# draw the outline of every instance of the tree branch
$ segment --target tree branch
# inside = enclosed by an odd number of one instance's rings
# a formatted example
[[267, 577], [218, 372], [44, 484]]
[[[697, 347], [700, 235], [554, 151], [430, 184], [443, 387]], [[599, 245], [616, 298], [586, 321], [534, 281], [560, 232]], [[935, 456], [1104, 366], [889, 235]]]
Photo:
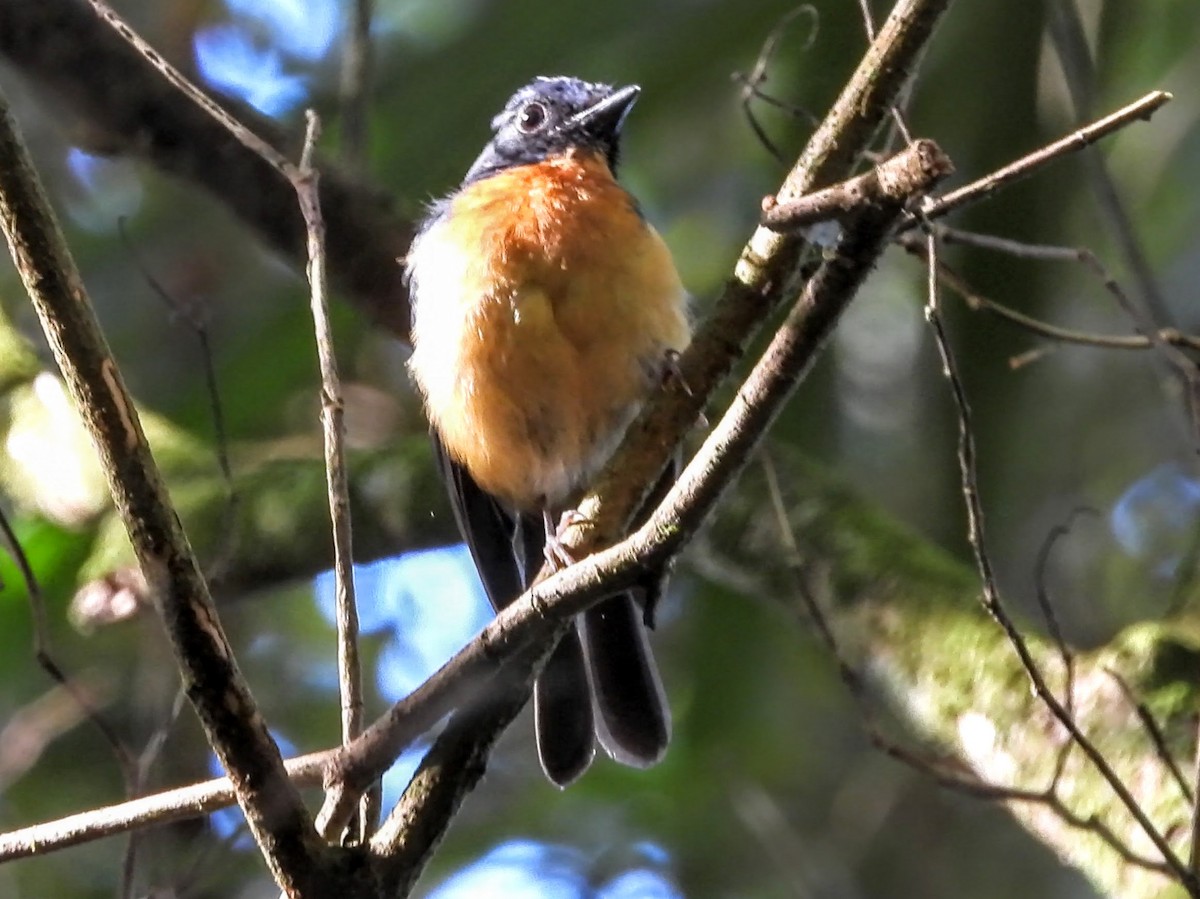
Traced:
[[[680, 360], [680, 375], [671, 389], [655, 396], [626, 434], [625, 441], [579, 505], [579, 523], [567, 532], [565, 543], [577, 559], [619, 540], [678, 446], [700, 415], [706, 400], [728, 374], [764, 320], [787, 297], [794, 286], [804, 246], [800, 240], [759, 227], [744, 250], [720, 299]], [[900, 0], [776, 197], [785, 204], [819, 185], [846, 176], [904, 84], [950, 0]], [[585, 604], [577, 606], [562, 601], [548, 618], [539, 587], [504, 611], [497, 621], [519, 614], [526, 604], [535, 615], [526, 639], [550, 640], [558, 621], [582, 611], [591, 602], [621, 587], [620, 571], [664, 564], [681, 544], [637, 545], [633, 537], [620, 546], [590, 558], [549, 582], [560, 585], [567, 576], [583, 592], [564, 594]], [[376, 776], [398, 752], [396, 734], [384, 735], [373, 725], [363, 736], [365, 753], [356, 748], [346, 752], [346, 768], [336, 780], [319, 817], [323, 827], [336, 826], [350, 811], [350, 795], [366, 787], [364, 776]], [[691, 483], [697, 501], [714, 500], [741, 468], [739, 463], [724, 473]], [[842, 307], [835, 300], [812, 311], [809, 336], [821, 341]], [[461, 757], [483, 756], [497, 734], [478, 730], [461, 737], [477, 742], [477, 752], [464, 747], [445, 750]], [[440, 834], [458, 803], [438, 803], [430, 812], [445, 818], [426, 833]], [[518, 668], [509, 674], [518, 682], [530, 682], [542, 656], [531, 653], [532, 672]], [[617, 550], [621, 551], [607, 577], [592, 568]], [[679, 531], [677, 521], [656, 524], [666, 534]], [[851, 277], [846, 280], [847, 302], [858, 282]], [[505, 716], [493, 716], [496, 727], [506, 726]], [[428, 687], [448, 669], [444, 668], [422, 686]], [[900, 206], [886, 205], [887, 212], [898, 216]], [[841, 276], [835, 272], [826, 287], [833, 287]], [[864, 245], [862, 253], [872, 261], [875, 255]], [[375, 765], [361, 764], [369, 753]]]
[[229, 772], [238, 800], [277, 880], [294, 896], [318, 895], [320, 844], [300, 797], [287, 778], [279, 752], [238, 670], [198, 565], [166, 493], [133, 404], [97, 324], [86, 293], [3, 99], [0, 97], [0, 221], [22, 281], [30, 295], [73, 399], [95, 443], [116, 505], [161, 618], [173, 643], [188, 693], [218, 755]]
[[[905, 151], [877, 179], [858, 216], [847, 224], [845, 238], [805, 285], [792, 310], [722, 418], [659, 505], [629, 538], [545, 580], [501, 612], [489, 628], [502, 633], [514, 652], [531, 646], [552, 647], [555, 630], [598, 600], [638, 581], [639, 574], [660, 569], [690, 541], [736, 478], [806, 372], [843, 311], [886, 246], [906, 201], [929, 190], [951, 167], [932, 142], [922, 141]], [[491, 745], [523, 705], [545, 652], [532, 652], [506, 661], [504, 693], [468, 712], [475, 725], [446, 731], [435, 746], [437, 757], [474, 760], [468, 767], [435, 764], [423, 769], [406, 793], [401, 819], [388, 822], [380, 832], [380, 848], [404, 847], [411, 878], [425, 865], [479, 771]], [[441, 708], [450, 690], [422, 699], [422, 707], [409, 709], [401, 724], [393, 715], [391, 733], [369, 728], [370, 741], [347, 749], [339, 761], [355, 781], [347, 795], [332, 790], [321, 818], [337, 824], [349, 811], [353, 795], [371, 776], [380, 774], [402, 748], [395, 739], [417, 720], [436, 720], [449, 709]], [[464, 670], [473, 656], [486, 659], [485, 646], [470, 645], [433, 676], [449, 678], [453, 691], [478, 681]]]

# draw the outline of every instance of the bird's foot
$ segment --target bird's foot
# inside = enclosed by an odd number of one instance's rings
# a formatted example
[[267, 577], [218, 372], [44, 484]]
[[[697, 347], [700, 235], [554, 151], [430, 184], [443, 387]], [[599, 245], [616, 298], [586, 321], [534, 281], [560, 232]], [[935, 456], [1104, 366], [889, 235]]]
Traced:
[[576, 560], [564, 543], [563, 539], [568, 529], [577, 524], [586, 523], [588, 519], [577, 510], [566, 510], [556, 523], [550, 510], [543, 510], [543, 518], [546, 539], [544, 550], [546, 561], [553, 570], [557, 571], [574, 564]]

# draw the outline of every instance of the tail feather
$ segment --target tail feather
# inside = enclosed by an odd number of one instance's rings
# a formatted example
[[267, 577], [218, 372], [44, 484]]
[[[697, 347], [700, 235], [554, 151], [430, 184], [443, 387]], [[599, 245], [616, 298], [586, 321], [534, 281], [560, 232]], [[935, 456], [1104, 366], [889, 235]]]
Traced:
[[566, 787], [587, 770], [594, 756], [595, 744], [593, 713], [583, 649], [576, 629], [572, 627], [553, 651], [535, 685], [534, 700], [535, 729], [539, 758], [546, 776], [558, 787]]
[[601, 744], [609, 755], [620, 763], [641, 768], [649, 767], [662, 759], [672, 734], [669, 708], [638, 607], [629, 593], [605, 600], [582, 615], [584, 641], [596, 707], [596, 728]]
[[[549, 779], [562, 788], [584, 773], [594, 756], [596, 736], [608, 754], [623, 764], [646, 768], [661, 759], [670, 737], [670, 717], [661, 683], [648, 643], [642, 613], [629, 593], [605, 600], [585, 613], [554, 650], [534, 687], [535, 726], [540, 762]], [[448, 486], [454, 512], [493, 606], [501, 610], [520, 594], [542, 565], [545, 536], [541, 515], [514, 514], [481, 489], [462, 466], [451, 458], [434, 434], [435, 455]], [[644, 603], [648, 619], [653, 618], [654, 598]], [[657, 584], [642, 592], [651, 597], [662, 588]], [[659, 489], [671, 482], [666, 474]]]

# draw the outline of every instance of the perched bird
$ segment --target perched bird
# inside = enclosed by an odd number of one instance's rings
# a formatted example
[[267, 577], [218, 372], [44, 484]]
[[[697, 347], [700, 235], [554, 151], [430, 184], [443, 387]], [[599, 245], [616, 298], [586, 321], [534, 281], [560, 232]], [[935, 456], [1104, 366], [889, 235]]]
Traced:
[[[453, 194], [433, 204], [406, 258], [413, 312], [410, 371], [423, 396], [439, 460], [458, 522], [494, 608], [501, 609], [524, 591], [555, 547], [557, 522], [613, 452], [630, 422], [690, 338], [685, 293], [669, 251], [634, 199], [615, 179], [622, 125], [640, 91], [564, 77], [539, 77], [513, 95], [492, 122], [493, 136]], [[660, 760], [670, 739], [670, 717], [639, 609], [633, 593], [608, 598], [583, 615], [554, 651], [535, 687], [535, 725], [541, 763], [550, 780], [563, 787], [585, 771], [593, 758], [595, 737], [617, 761], [642, 768]]]

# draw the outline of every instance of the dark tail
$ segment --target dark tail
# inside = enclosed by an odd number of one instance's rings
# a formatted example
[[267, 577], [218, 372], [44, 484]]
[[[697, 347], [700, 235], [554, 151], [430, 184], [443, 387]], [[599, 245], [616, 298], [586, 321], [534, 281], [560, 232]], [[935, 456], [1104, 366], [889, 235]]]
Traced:
[[648, 641], [640, 610], [630, 593], [604, 600], [585, 612], [581, 621], [596, 707], [596, 732], [606, 752], [619, 763], [641, 768], [655, 764], [663, 757], [670, 739], [671, 721], [665, 694]]
[[[670, 735], [669, 713], [638, 608], [629, 594], [606, 600], [586, 613], [578, 626], [583, 629], [586, 652], [577, 627], [571, 627], [549, 658], [534, 690], [536, 735], [540, 761], [548, 778], [562, 788], [586, 771], [594, 756], [596, 734], [607, 752], [619, 762], [643, 768], [662, 757]], [[434, 434], [436, 457], [449, 490], [453, 510], [493, 606], [499, 610], [512, 601], [542, 566], [545, 537], [541, 515], [514, 515], [478, 487], [468, 472], [452, 460]]]
[[592, 706], [583, 649], [576, 628], [572, 626], [552, 653], [535, 685], [534, 700], [535, 730], [540, 761], [546, 775], [556, 786], [565, 787], [579, 777], [589, 766], [594, 755], [595, 731]]

